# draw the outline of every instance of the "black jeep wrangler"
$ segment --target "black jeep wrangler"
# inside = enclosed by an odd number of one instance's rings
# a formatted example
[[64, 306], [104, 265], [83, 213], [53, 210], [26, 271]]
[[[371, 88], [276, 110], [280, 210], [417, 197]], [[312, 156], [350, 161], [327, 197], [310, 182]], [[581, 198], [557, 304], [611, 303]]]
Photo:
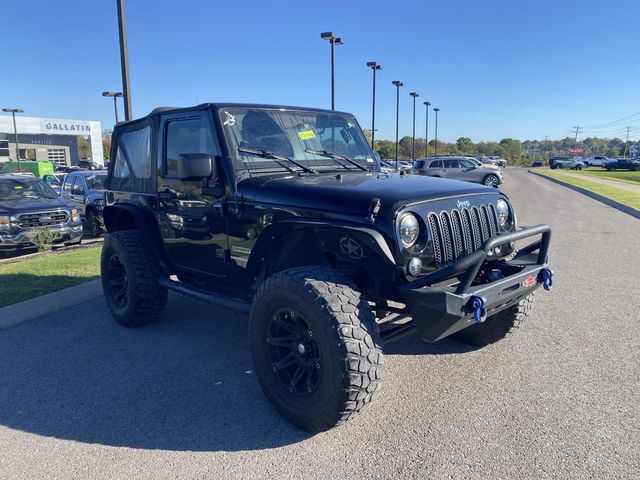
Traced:
[[[506, 196], [497, 189], [464, 182], [395, 173], [383, 173], [355, 118], [349, 114], [308, 108], [238, 104], [205, 104], [189, 108], [161, 108], [138, 120], [118, 124], [114, 131], [103, 213], [107, 233], [101, 259], [102, 282], [107, 304], [117, 322], [128, 327], [144, 325], [159, 317], [171, 290], [250, 316], [250, 344], [256, 375], [267, 397], [285, 418], [307, 431], [322, 431], [344, 422], [371, 402], [380, 389], [383, 371], [383, 345], [416, 330], [427, 343], [452, 335], [464, 342], [481, 346], [497, 341], [516, 329], [530, 313], [534, 290], [542, 284], [548, 289], [553, 281], [546, 261], [551, 231], [545, 224], [518, 230], [515, 214]], [[535, 236], [532, 243], [515, 251], [515, 241]]]

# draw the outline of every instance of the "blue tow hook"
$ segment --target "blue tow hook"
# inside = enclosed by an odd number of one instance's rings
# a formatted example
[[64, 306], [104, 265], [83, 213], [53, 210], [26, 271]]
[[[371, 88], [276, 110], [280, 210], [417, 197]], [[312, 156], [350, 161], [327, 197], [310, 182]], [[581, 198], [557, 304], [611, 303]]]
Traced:
[[474, 296], [471, 299], [471, 305], [473, 309], [473, 313], [474, 317], [476, 323], [483, 323], [486, 318], [486, 310], [485, 306], [487, 301], [482, 297]]
[[541, 270], [539, 274], [545, 290], [549, 291], [553, 285], [553, 273], [550, 269], [546, 269], [546, 268]]

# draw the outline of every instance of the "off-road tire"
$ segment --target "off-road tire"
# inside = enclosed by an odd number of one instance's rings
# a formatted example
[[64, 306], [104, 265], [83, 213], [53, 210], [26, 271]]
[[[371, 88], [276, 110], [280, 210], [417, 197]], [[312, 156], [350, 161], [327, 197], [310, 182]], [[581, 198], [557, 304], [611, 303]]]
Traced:
[[[168, 294], [167, 289], [160, 286], [159, 279], [163, 273], [159, 261], [150, 251], [143, 238], [137, 230], [123, 230], [106, 235], [101, 256], [101, 278], [105, 300], [115, 320], [120, 324], [127, 327], [136, 327], [151, 323], [158, 317], [166, 305]], [[122, 301], [116, 296], [112, 281], [116, 276], [114, 267], [117, 263], [121, 264], [124, 271], [124, 279], [126, 294], [126, 299]]]
[[[250, 330], [251, 350], [256, 374], [266, 396], [278, 412], [286, 419], [298, 427], [310, 432], [324, 431], [347, 421], [374, 400], [381, 387], [384, 364], [377, 324], [366, 300], [352, 283], [340, 273], [327, 268], [317, 266], [296, 268], [277, 273], [266, 279], [255, 295], [250, 318]], [[312, 331], [319, 353], [317, 387], [310, 393], [301, 395], [286, 385], [281, 376], [284, 372], [274, 370], [273, 351], [281, 347], [270, 345], [270, 325], [277, 312], [287, 309], [298, 312]]]
[[483, 323], [470, 326], [452, 335], [452, 338], [462, 343], [474, 346], [481, 347], [494, 343], [508, 336], [520, 328], [530, 313], [533, 305], [534, 298], [534, 294], [531, 293], [516, 304], [494, 315], [487, 318]]

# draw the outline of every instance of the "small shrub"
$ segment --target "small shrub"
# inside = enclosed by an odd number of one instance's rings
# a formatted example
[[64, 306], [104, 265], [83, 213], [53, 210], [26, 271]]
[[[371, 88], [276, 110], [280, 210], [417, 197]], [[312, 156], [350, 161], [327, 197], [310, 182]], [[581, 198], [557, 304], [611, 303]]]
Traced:
[[30, 231], [29, 236], [30, 240], [36, 245], [37, 249], [41, 252], [50, 251], [52, 248], [52, 244], [54, 239], [54, 235], [49, 227], [36, 227]]

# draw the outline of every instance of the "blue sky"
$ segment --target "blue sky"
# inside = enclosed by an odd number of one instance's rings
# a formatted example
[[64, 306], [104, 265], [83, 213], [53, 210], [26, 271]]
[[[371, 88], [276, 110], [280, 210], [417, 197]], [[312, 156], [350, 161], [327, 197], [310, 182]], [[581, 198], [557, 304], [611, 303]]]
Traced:
[[[575, 124], [598, 125], [640, 112], [640, 65], [638, 61], [640, 1], [497, 0], [296, 2], [290, 1], [130, 0], [126, 1], [133, 113], [140, 117], [159, 105], [182, 106], [208, 101], [240, 101], [330, 107], [329, 45], [318, 36], [321, 31], [332, 31], [344, 38], [345, 45], [336, 47], [336, 108], [355, 113], [363, 127], [371, 126], [371, 70], [364, 64], [374, 59], [384, 67], [378, 74], [377, 138], [393, 139], [395, 132], [395, 90], [390, 81], [402, 80], [400, 135], [411, 135], [411, 90], [420, 92], [416, 129], [419, 136], [424, 136], [424, 99], [441, 108], [438, 137], [450, 141], [465, 135], [476, 141], [509, 137], [522, 139], [565, 137]], [[25, 115], [101, 120], [105, 129], [113, 126], [113, 104], [100, 96], [101, 91], [121, 89], [115, 0], [4, 1], [0, 25], [4, 40], [3, 73], [0, 77], [0, 105], [25, 108]], [[586, 134], [617, 134], [627, 123], [584, 130]], [[634, 120], [632, 137], [640, 138], [640, 120]]]

